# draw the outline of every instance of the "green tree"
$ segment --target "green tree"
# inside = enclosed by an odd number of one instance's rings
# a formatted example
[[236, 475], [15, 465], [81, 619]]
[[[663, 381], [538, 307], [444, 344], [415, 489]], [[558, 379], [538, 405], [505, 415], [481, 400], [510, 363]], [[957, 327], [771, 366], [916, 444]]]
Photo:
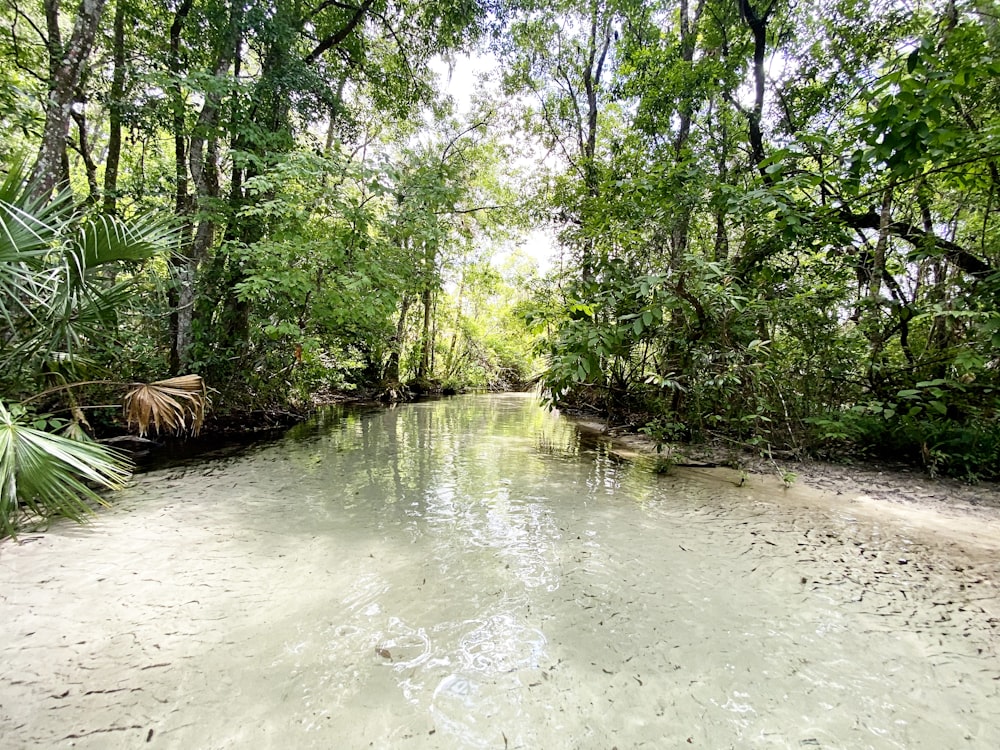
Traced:
[[[651, 13], [630, 12], [608, 74], [605, 122], [616, 126], [597, 130], [601, 198], [577, 216], [572, 244], [597, 249], [575, 277], [561, 280], [556, 302], [539, 307], [535, 317], [550, 333], [548, 383], [557, 402], [584, 400], [621, 415], [637, 410], [685, 437], [719, 434], [800, 451], [828, 444], [827, 435], [866, 450], [880, 444], [958, 474], [979, 473], [996, 462], [996, 371], [989, 365], [996, 339], [995, 147], [991, 125], [997, 113], [993, 77], [995, 24], [975, 7], [951, 3], [914, 15], [887, 3], [845, 0], [831, 4], [721, 3], [647, 5]], [[587, 179], [567, 158], [561, 180], [586, 193]], [[577, 132], [564, 123], [563, 138]]]

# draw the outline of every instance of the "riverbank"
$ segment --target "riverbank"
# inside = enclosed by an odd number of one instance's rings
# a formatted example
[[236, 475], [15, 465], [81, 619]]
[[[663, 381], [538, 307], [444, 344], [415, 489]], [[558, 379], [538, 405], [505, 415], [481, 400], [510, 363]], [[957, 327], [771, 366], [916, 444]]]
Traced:
[[315, 394], [311, 401], [297, 404], [288, 403], [252, 410], [226, 406], [209, 411], [197, 435], [150, 434], [146, 437], [140, 437], [126, 430], [124, 422], [98, 435], [99, 441], [126, 453], [141, 467], [159, 464], [174, 457], [194, 457], [257, 442], [280, 438], [288, 429], [304, 423], [322, 411], [340, 407], [359, 409], [380, 409], [396, 404], [459, 395], [440, 388], [421, 391], [413, 389], [412, 384], [401, 385], [397, 383], [377, 387], [347, 391], [325, 391]]
[[822, 507], [863, 516], [871, 520], [895, 520], [907, 532], [933, 544], [954, 544], [976, 558], [1000, 554], [1000, 484], [987, 482], [973, 485], [946, 478], [932, 478], [917, 470], [873, 463], [834, 463], [811, 460], [803, 461], [769, 460], [747, 451], [723, 450], [707, 446], [685, 446], [663, 456], [657, 453], [654, 441], [642, 434], [610, 432], [602, 422], [569, 416], [580, 430], [594, 438], [609, 441], [611, 451], [622, 458], [660, 463], [674, 475], [762, 491], [777, 502]]

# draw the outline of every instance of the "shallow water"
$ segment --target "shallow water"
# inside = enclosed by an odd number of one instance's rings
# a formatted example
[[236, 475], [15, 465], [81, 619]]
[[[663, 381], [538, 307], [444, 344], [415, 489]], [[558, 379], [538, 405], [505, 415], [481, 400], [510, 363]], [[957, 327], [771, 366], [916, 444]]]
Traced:
[[295, 430], [284, 440], [211, 462], [194, 461], [141, 475], [91, 526], [64, 526], [0, 546], [0, 745], [4, 748], [542, 748], [1000, 748], [1000, 678], [996, 623], [981, 603], [996, 600], [996, 586], [971, 567], [912, 541], [895, 527], [858, 520], [844, 510], [792, 508], [747, 487], [658, 476], [620, 460], [524, 395], [462, 397], [361, 414], [343, 413]]

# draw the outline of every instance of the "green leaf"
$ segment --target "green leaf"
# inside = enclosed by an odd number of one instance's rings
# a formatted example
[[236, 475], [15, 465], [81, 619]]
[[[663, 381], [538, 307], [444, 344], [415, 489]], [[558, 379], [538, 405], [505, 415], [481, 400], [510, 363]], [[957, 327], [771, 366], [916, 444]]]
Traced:
[[934, 411], [943, 416], [947, 414], [947, 407], [943, 402], [936, 400], [928, 402], [928, 406]]
[[123, 455], [97, 443], [80, 442], [39, 430], [15, 415], [0, 401], [0, 532], [14, 535], [21, 511], [41, 517], [62, 516], [81, 521], [91, 510], [91, 503], [106, 504], [105, 500], [89, 483], [107, 489], [120, 489], [130, 475], [131, 465]]

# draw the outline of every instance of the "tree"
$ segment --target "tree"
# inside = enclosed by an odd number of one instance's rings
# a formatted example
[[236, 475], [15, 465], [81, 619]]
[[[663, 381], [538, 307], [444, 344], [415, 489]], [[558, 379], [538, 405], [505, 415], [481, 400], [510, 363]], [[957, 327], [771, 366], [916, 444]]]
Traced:
[[77, 99], [84, 69], [88, 63], [106, 0], [81, 0], [77, 10], [70, 39], [64, 43], [62, 37], [59, 0], [43, 0], [46, 34], [45, 44], [48, 52], [48, 78], [45, 105], [45, 118], [38, 155], [32, 171], [32, 182], [37, 197], [49, 197], [54, 189], [64, 187], [69, 184], [69, 175], [66, 142], [75, 106], [82, 104]]
[[[555, 4], [520, 4], [506, 21], [509, 25], [509, 40], [500, 47], [506, 61], [505, 88], [510, 93], [530, 93], [533, 107], [529, 111], [529, 128], [541, 138], [547, 149], [558, 154], [577, 182], [565, 182], [559, 209], [567, 223], [577, 229], [586, 223], [587, 212], [601, 202], [601, 171], [598, 137], [607, 97], [607, 80], [612, 63], [613, 49], [623, 14], [620, 4], [603, 0], [570, 1]], [[580, 255], [581, 273], [585, 279], [590, 279], [596, 262], [593, 240], [587, 231], [569, 232]]]
[[[602, 111], [615, 128], [598, 129], [597, 153], [604, 154], [598, 200], [576, 226], [574, 244], [598, 248], [587, 285], [561, 280], [561, 304], [538, 311], [550, 335], [548, 382], [557, 401], [592, 401], [615, 413], [644, 412], [669, 434], [691, 437], [721, 431], [740, 438], [802, 451], [817, 436], [835, 433], [866, 447], [891, 444], [932, 466], [964, 473], [973, 465], [996, 462], [997, 373], [988, 363], [996, 326], [995, 145], [989, 125], [998, 113], [990, 42], [996, 27], [974, 9], [945, 3], [933, 13], [909, 14], [888, 3], [848, 0], [822, 5], [742, 2], [736, 5], [707, 1], [658, 4], [647, 16], [630, 10], [606, 85], [615, 97]], [[562, 180], [586, 193], [587, 179], [569, 164]]]
[[[246, 31], [248, 44], [260, 74], [232, 100], [234, 149], [240, 156], [233, 160], [229, 184], [228, 207], [236, 214], [249, 203], [267, 199], [268, 195], [247, 194], [245, 185], [294, 147], [296, 114], [306, 118], [342, 109], [345, 102], [335, 93], [343, 90], [344, 80], [350, 76], [375, 103], [399, 115], [430, 96], [427, 62], [435, 54], [459, 49], [473, 37], [481, 8], [477, 4], [459, 1], [416, 5], [406, 2], [392, 3], [367, 0], [356, 6], [324, 3], [311, 7], [280, 3], [275, 12], [253, 17], [259, 23]], [[263, 240], [277, 228], [255, 219], [228, 223], [220, 246], [208, 266], [202, 303], [196, 310], [205, 323], [212, 325], [216, 346], [236, 352], [245, 351], [249, 320], [247, 304], [226, 291], [242, 283], [243, 277], [230, 249], [253, 245]]]

